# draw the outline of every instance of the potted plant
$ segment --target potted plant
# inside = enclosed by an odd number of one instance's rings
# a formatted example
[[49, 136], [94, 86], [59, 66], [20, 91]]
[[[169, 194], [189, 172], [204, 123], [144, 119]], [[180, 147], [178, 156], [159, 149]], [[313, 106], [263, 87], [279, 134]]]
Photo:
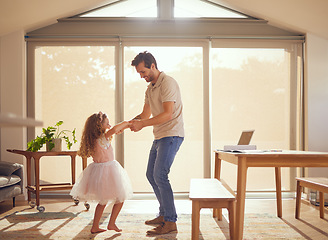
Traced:
[[[72, 144], [77, 142], [75, 134], [75, 128], [73, 131], [67, 130], [59, 130], [59, 126], [63, 124], [63, 121], [59, 121], [54, 125], [56, 126], [51, 126], [42, 129], [42, 134], [29, 142], [28, 141], [27, 147], [28, 145], [27, 151], [37, 152], [37, 151], [41, 149], [44, 144], [48, 145], [47, 146], [47, 151], [61, 151], [61, 140], [65, 139], [67, 146], [68, 149], [71, 149]], [[71, 134], [72, 142], [71, 141], [68, 135], [69, 132]], [[55, 146], [58, 142], [59, 146], [60, 147], [55, 147]]]

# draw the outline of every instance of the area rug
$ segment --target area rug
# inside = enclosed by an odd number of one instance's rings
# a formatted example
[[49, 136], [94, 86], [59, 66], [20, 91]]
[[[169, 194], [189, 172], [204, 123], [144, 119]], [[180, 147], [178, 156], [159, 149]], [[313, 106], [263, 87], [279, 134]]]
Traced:
[[[124, 213], [120, 214], [117, 220], [117, 225], [124, 230], [120, 233], [112, 231], [108, 231], [97, 234], [90, 234], [93, 217], [93, 211], [69, 212], [28, 212], [20, 211], [4, 217], [0, 219], [0, 239], [80, 239], [95, 239], [120, 240], [139, 239], [160, 240], [191, 239], [191, 214], [180, 214], [178, 221], [178, 233], [159, 236], [147, 236], [145, 232], [153, 227], [144, 224], [145, 220], [155, 216], [148, 214], [128, 214]], [[267, 214], [246, 214], [245, 218], [244, 239], [303, 239], [303, 237], [277, 217]], [[222, 221], [215, 221], [210, 214], [201, 214], [200, 223], [200, 239], [212, 240], [215, 239], [229, 239], [229, 230], [228, 223], [225, 219]], [[109, 218], [110, 213], [104, 213], [101, 223], [101, 227], [106, 228]]]

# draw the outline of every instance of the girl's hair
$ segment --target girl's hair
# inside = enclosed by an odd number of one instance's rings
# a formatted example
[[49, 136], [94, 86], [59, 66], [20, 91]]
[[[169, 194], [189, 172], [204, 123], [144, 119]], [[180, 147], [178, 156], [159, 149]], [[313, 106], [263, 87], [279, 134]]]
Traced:
[[100, 112], [92, 115], [86, 120], [82, 135], [80, 147], [79, 152], [78, 150], [78, 155], [82, 157], [90, 157], [94, 152], [96, 141], [104, 132], [106, 130], [103, 130], [102, 125], [103, 121], [107, 118], [106, 114]]

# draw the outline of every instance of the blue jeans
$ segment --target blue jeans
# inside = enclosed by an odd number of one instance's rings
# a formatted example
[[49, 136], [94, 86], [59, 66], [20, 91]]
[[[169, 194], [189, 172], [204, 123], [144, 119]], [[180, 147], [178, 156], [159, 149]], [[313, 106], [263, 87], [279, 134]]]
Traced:
[[170, 168], [174, 160], [175, 156], [181, 145], [184, 139], [183, 137], [172, 136], [174, 137], [165, 137], [154, 141], [150, 151], [147, 169], [146, 176], [152, 187], [158, 200], [160, 205], [159, 210], [159, 215], [164, 216], [164, 220], [166, 221], [177, 222], [177, 216], [174, 201], [173, 193], [168, 177], [169, 171], [170, 173]]

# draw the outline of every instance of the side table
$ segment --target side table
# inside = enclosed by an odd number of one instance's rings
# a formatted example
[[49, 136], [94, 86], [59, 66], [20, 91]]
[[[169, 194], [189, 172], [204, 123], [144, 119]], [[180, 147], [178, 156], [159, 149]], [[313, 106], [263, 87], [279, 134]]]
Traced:
[[[64, 190], [71, 189], [75, 183], [76, 171], [76, 159], [77, 151], [59, 151], [61, 152], [43, 151], [33, 152], [21, 150], [11, 149], [7, 149], [7, 151], [15, 154], [19, 154], [25, 156], [27, 161], [27, 185], [26, 187], [28, 191], [28, 202], [32, 208], [34, 204], [31, 201], [31, 193], [34, 193], [36, 197], [36, 204], [37, 208], [41, 213], [46, 209], [42, 206], [40, 206], [40, 191], [45, 191]], [[45, 156], [70, 156], [71, 160], [71, 175], [72, 179], [71, 183], [47, 184], [40, 184], [40, 159]], [[32, 165], [31, 167], [32, 158], [34, 159], [35, 185], [32, 185]], [[87, 167], [87, 159], [82, 157], [82, 166], [83, 170]], [[78, 201], [74, 203], [78, 205]], [[89, 207], [85, 204], [86, 208]]]

